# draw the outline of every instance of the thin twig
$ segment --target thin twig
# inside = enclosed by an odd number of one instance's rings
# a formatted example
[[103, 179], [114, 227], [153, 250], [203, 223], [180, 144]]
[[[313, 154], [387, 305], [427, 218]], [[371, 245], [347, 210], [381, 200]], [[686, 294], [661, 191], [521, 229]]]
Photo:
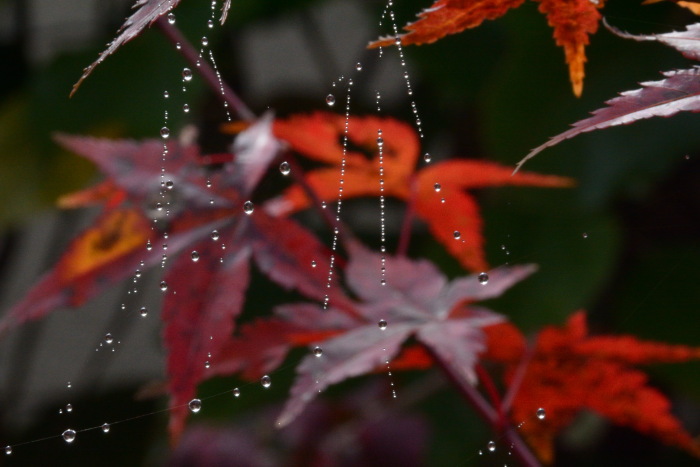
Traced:
[[478, 391], [474, 386], [467, 381], [436, 353], [431, 350], [428, 346], [425, 346], [426, 351], [431, 355], [443, 372], [459, 392], [470, 404], [476, 411], [493, 429], [496, 434], [504, 438], [509, 445], [514, 456], [520, 462], [523, 467], [541, 467], [541, 465], [532, 453], [529, 448], [513, 427], [509, 425], [504, 427], [497, 412]]
[[161, 16], [155, 23], [160, 29], [167, 39], [174, 44], [180, 44], [178, 51], [186, 60], [202, 77], [207, 85], [225, 100], [241, 119], [248, 121], [256, 120], [256, 116], [248, 107], [226, 83], [222, 81], [220, 82], [216, 72], [204, 57], [200, 58], [199, 53], [182, 34], [176, 26], [169, 23], [165, 16]]
[[501, 398], [496, 386], [488, 372], [480, 364], [476, 364], [475, 369], [478, 377], [486, 392], [491, 400], [495, 410], [499, 419], [499, 425], [502, 427], [506, 426], [507, 422], [504, 417]]

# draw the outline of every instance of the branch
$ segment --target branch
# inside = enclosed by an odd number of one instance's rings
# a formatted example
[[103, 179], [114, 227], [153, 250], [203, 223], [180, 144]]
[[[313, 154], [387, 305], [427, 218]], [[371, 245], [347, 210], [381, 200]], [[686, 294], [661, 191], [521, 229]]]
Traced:
[[221, 96], [241, 119], [248, 121], [256, 120], [256, 116], [248, 107], [226, 83], [222, 81], [220, 82], [216, 72], [204, 57], [200, 58], [199, 53], [182, 34], [176, 26], [169, 24], [165, 16], [161, 16], [155, 23], [168, 40], [174, 44], [180, 44], [179, 52], [192, 67], [195, 70], [200, 74], [205, 82], [216, 94]]

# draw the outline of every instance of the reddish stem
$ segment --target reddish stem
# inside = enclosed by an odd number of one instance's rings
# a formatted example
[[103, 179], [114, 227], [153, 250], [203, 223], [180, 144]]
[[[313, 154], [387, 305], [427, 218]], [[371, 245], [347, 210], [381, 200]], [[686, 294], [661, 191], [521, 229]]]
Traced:
[[409, 180], [410, 194], [406, 206], [401, 228], [398, 246], [396, 254], [400, 256], [406, 256], [410, 240], [412, 229], [412, 222], [415, 215], [415, 205], [417, 200], [418, 190], [417, 178], [413, 174]]
[[256, 116], [228, 85], [224, 81], [219, 82], [219, 77], [214, 69], [204, 57], [200, 58], [199, 53], [182, 34], [177, 27], [169, 23], [165, 16], [161, 16], [155, 23], [160, 29], [167, 39], [174, 44], [180, 44], [178, 51], [192, 67], [195, 70], [199, 73], [205, 82], [214, 92], [222, 97], [241, 119], [248, 121], [254, 121]]
[[488, 372], [479, 364], [475, 364], [475, 370], [480, 381], [493, 404], [495, 410], [501, 422], [501, 427], [505, 427], [507, 425], [507, 421], [505, 420], [501, 398], [496, 386]]
[[497, 412], [470, 382], [465, 380], [451, 365], [429, 347], [425, 346], [426, 351], [430, 354], [447, 377], [459, 392], [472, 406], [481, 417], [493, 428], [494, 432], [502, 438], [508, 443], [515, 458], [520, 462], [523, 467], [541, 467], [540, 463], [531, 452], [526, 444], [512, 426], [508, 425], [504, 426], [501, 422], [501, 418]]
[[323, 208], [322, 203], [307, 181], [303, 169], [297, 161], [295, 157], [290, 151], [285, 156], [288, 163], [289, 163], [292, 176], [297, 184], [302, 188], [324, 220], [332, 230], [338, 227], [338, 238], [345, 244], [349, 241], [356, 239], [349, 229], [345, 227], [342, 221], [337, 219], [335, 215], [327, 208]]

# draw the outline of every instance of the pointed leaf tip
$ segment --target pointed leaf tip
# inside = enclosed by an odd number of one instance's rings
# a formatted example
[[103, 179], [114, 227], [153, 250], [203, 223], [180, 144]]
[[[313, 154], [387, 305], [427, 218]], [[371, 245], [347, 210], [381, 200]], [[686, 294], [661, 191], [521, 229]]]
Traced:
[[137, 10], [130, 16], [129, 16], [119, 30], [116, 38], [108, 44], [106, 49], [98, 55], [97, 59], [85, 69], [82, 75], [74, 85], [69, 96], [73, 96], [83, 81], [89, 76], [96, 66], [102, 62], [106, 57], [114, 52], [122, 45], [135, 37], [147, 26], [149, 26], [161, 16], [172, 10], [181, 0], [138, 0], [131, 8]]

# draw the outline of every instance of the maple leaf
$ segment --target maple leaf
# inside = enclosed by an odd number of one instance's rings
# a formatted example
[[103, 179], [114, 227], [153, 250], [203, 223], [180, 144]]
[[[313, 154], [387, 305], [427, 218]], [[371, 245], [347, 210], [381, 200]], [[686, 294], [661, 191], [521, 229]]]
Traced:
[[[585, 313], [578, 312], [571, 316], [564, 327], [547, 327], [539, 333], [533, 355], [512, 406], [511, 419], [517, 423], [531, 419], [539, 407], [545, 408], [546, 419], [524, 423], [520, 430], [542, 460], [547, 463], [553, 462], [555, 436], [573, 422], [576, 415], [583, 409], [592, 410], [616, 424], [629, 427], [668, 444], [681, 448], [700, 458], [700, 447], [672, 414], [670, 402], [661, 392], [649, 385], [647, 375], [633, 366], [641, 364], [682, 362], [700, 358], [700, 348], [643, 341], [631, 336], [589, 336]], [[512, 380], [518, 361], [512, 358], [512, 352], [496, 355], [496, 360], [511, 362], [506, 377], [507, 383]], [[509, 334], [521, 334], [512, 325], [505, 323], [493, 327]], [[489, 341], [489, 348], [503, 345], [503, 340]]]
[[[290, 423], [317, 393], [330, 385], [380, 368], [399, 353], [404, 342], [412, 336], [425, 345], [468, 384], [476, 383], [474, 368], [478, 355], [484, 348], [481, 327], [501, 321], [503, 317], [470, 302], [496, 297], [535, 271], [535, 266], [521, 266], [491, 270], [488, 285], [483, 285], [476, 274], [450, 281], [430, 262], [423, 260], [415, 261], [402, 257], [383, 256], [372, 252], [352, 240], [348, 245], [350, 257], [344, 276], [348, 286], [361, 301], [352, 303], [348, 298], [338, 304], [333, 300], [328, 310], [313, 304], [286, 305], [274, 308], [274, 318], [260, 319], [243, 327], [239, 336], [228, 344], [212, 365], [212, 374], [225, 375], [242, 372], [245, 378], [255, 379], [279, 366], [291, 348], [306, 345], [321, 348], [322, 355], [312, 353], [303, 359], [297, 368], [298, 375], [284, 410], [278, 420], [280, 427]], [[386, 283], [382, 286], [380, 267], [386, 267]]]
[[[369, 48], [399, 44], [403, 45], [432, 43], [446, 36], [479, 26], [485, 20], [493, 20], [505, 14], [509, 9], [519, 7], [525, 0], [437, 0], [432, 6], [419, 13], [417, 21], [407, 24], [403, 29], [407, 32], [396, 37], [386, 37], [370, 43]], [[556, 44], [564, 48], [566, 62], [569, 67], [570, 79], [574, 94], [578, 97], [582, 94], [583, 85], [585, 56], [585, 46], [589, 44], [589, 35], [596, 33], [601, 16], [598, 10], [603, 7], [603, 1], [579, 0], [534, 0], [539, 2], [539, 11], [547, 15], [548, 23], [554, 30], [554, 37]]]
[[[426, 222], [432, 235], [468, 270], [477, 272], [488, 269], [483, 249], [482, 222], [476, 200], [464, 190], [503, 185], [552, 187], [567, 187], [573, 184], [570, 178], [524, 173], [511, 177], [511, 169], [491, 162], [471, 160], [453, 160], [431, 164], [415, 172], [419, 154], [419, 143], [417, 135], [411, 126], [391, 118], [368, 117], [349, 117], [348, 138], [351, 143], [364, 149], [373, 157], [369, 160], [363, 153], [350, 150], [346, 153], [343, 199], [365, 196], [385, 195], [408, 201], [415, 197], [415, 209], [419, 218]], [[320, 198], [330, 201], [337, 198], [343, 149], [340, 139], [345, 130], [345, 116], [319, 112], [309, 115], [298, 115], [274, 122], [274, 134], [287, 142], [293, 150], [308, 158], [335, 165], [330, 168], [323, 168], [306, 173], [306, 182]], [[290, 214], [308, 207], [311, 201], [299, 186], [293, 186], [280, 197], [267, 203], [265, 208], [275, 216]], [[384, 175], [380, 177], [380, 167], [377, 146], [377, 129], [382, 129]], [[454, 231], [460, 232], [460, 240], [455, 240]], [[383, 192], [380, 183], [382, 178], [384, 182]]]
[[[170, 432], [173, 442], [178, 439], [188, 414], [187, 403], [194, 397], [197, 385], [206, 375], [204, 366], [208, 353], [215, 357], [233, 332], [236, 317], [240, 314], [248, 285], [249, 261], [254, 260], [261, 271], [273, 281], [287, 289], [295, 288], [311, 299], [321, 301], [327, 296], [341, 305], [344, 301], [338, 286], [326, 287], [330, 253], [312, 234], [290, 219], [273, 219], [260, 208], [246, 216], [243, 206], [278, 152], [279, 146], [272, 134], [272, 116], [267, 114], [238, 136], [234, 144], [235, 157], [228, 155], [201, 156], [196, 145], [182, 146], [175, 141], [169, 141], [165, 158], [163, 141], [116, 141], [58, 135], [57, 140], [65, 147], [92, 160], [107, 177], [105, 181], [86, 191], [63, 198], [63, 204], [73, 206], [104, 201], [103, 214], [73, 241], [59, 261], [0, 322], [0, 334], [30, 320], [39, 319], [59, 307], [76, 307], [137, 270], [163, 262], [163, 254], [167, 253], [166, 269], [161, 288], [165, 294], [162, 317], [170, 404]], [[221, 169], [209, 174], [201, 166], [209, 160], [222, 162]]]
[[[516, 164], [516, 171], [527, 161], [546, 148], [554, 146], [565, 140], [586, 132], [632, 123], [638, 120], [654, 117], [668, 117], [682, 111], [700, 112], [700, 67], [696, 66], [690, 69], [663, 72], [665, 79], [658, 81], [643, 82], [641, 89], [622, 92], [620, 96], [605, 102], [607, 106], [592, 112], [593, 116], [573, 124], [571, 129], [549, 139], [550, 140], [534, 149]], [[700, 22], [687, 27], [687, 31], [637, 36], [625, 33], [606, 25], [611, 30], [622, 37], [642, 41], [657, 41], [676, 49], [688, 58], [700, 60]]]
[[[78, 81], [74, 85], [70, 95], [71, 96], [75, 93], [82, 82], [89, 76], [96, 66], [100, 64], [107, 56], [112, 54], [122, 45], [137, 36], [145, 27], [153, 24], [158, 18], [172, 10], [179, 4], [180, 0], [138, 0], [131, 8], [136, 10], [132, 15], [128, 17], [117, 33], [117, 36], [108, 44], [106, 49], [100, 53], [97, 59], [86, 68]], [[230, 5], [230, 0], [226, 0], [222, 6], [221, 24], [224, 24]]]

